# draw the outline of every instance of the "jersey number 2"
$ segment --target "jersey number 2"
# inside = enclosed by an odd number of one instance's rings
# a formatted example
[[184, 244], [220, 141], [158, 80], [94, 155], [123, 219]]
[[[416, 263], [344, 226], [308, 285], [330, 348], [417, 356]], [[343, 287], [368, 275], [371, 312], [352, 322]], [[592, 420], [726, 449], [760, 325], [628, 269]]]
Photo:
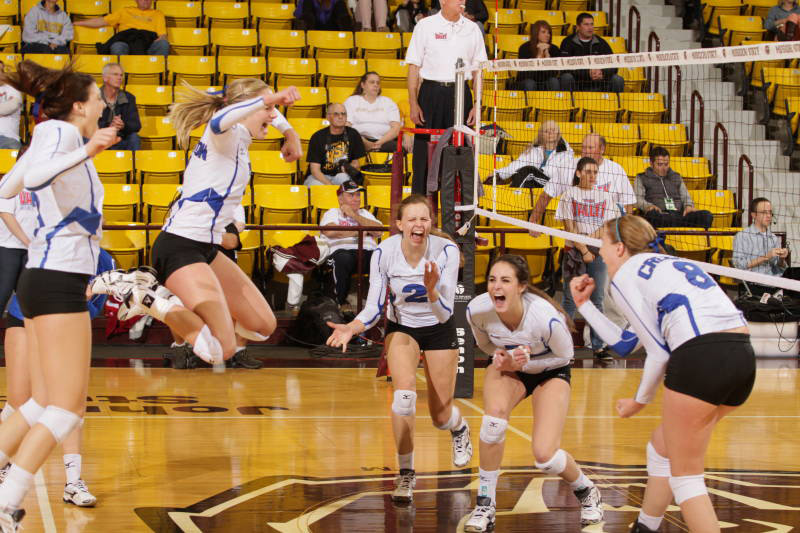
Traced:
[[416, 284], [409, 284], [402, 288], [402, 293], [410, 293], [405, 299], [406, 302], [411, 303], [423, 303], [427, 301], [427, 291], [424, 285]]

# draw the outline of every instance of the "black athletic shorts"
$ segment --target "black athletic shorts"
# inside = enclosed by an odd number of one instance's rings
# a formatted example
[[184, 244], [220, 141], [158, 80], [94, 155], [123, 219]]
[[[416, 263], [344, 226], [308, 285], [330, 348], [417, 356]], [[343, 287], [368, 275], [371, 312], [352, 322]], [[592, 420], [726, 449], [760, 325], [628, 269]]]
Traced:
[[157, 237], [152, 249], [152, 260], [153, 266], [157, 272], [158, 283], [164, 284], [171, 274], [185, 266], [197, 263], [211, 264], [218, 252], [217, 246], [213, 244], [194, 240], [162, 231]]
[[667, 364], [664, 384], [668, 389], [685, 394], [715, 405], [738, 406], [744, 403], [752, 391], [756, 373], [755, 358], [749, 334], [737, 333], [713, 333], [699, 336], [684, 343], [673, 351]]
[[443, 350], [456, 349], [458, 345], [454, 319], [451, 315], [447, 322], [430, 326], [418, 327], [417, 328], [401, 325], [389, 320], [387, 324], [386, 336], [392, 333], [397, 332], [405, 333], [413, 338], [418, 344], [421, 351], [436, 350]]
[[[566, 365], [561, 367], [534, 374], [519, 371], [514, 372], [526, 388], [526, 397], [530, 396], [538, 386], [552, 379], [557, 378], [564, 380], [569, 384], [571, 383], [571, 365]], [[493, 357], [489, 356], [488, 365], [492, 365]]]
[[88, 312], [88, 307], [86, 295], [87, 286], [91, 277], [87, 274], [74, 273], [38, 268], [24, 269], [17, 284], [17, 298], [24, 318], [32, 318], [43, 315], [56, 314]]
[[9, 313], [6, 318], [5, 325], [6, 329], [17, 327], [24, 327], [24, 321], [19, 319]]

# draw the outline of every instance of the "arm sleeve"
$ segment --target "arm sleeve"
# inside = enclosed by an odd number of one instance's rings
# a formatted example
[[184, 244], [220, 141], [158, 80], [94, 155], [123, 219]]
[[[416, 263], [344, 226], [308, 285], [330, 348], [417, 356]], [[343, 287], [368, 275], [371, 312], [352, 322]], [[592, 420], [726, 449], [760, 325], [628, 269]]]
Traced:
[[6, 116], [11, 114], [17, 111], [21, 106], [22, 102], [22, 98], [21, 94], [13, 90], [10, 97], [5, 101], [0, 103], [0, 116]]
[[421, 67], [423, 58], [423, 51], [424, 43], [420, 42], [423, 39], [421, 25], [417, 24], [414, 28], [411, 40], [408, 47], [405, 58], [406, 63], [412, 64]]
[[505, 180], [509, 178], [520, 169], [524, 167], [533, 165], [533, 157], [532, 150], [527, 150], [520, 154], [518, 158], [505, 167], [497, 170], [497, 176]]
[[635, 184], [636, 207], [644, 212], [648, 208], [655, 204], [652, 204], [646, 200], [646, 190], [640, 175], [636, 177]]
[[467, 319], [477, 346], [485, 353], [489, 355], [493, 354], [496, 348], [496, 347], [490, 340], [485, 330], [475, 323], [472, 316], [471, 310], [468, 305], [467, 310]]
[[127, 135], [141, 131], [141, 121], [134, 94], [128, 93], [128, 97], [130, 101], [129, 111], [124, 118], [125, 122], [124, 133]]
[[752, 255], [746, 247], [747, 237], [743, 232], [739, 232], [734, 236], [733, 245], [733, 253], [731, 262], [735, 268], [744, 269], [746, 270], [748, 265], [755, 257], [749, 257]]
[[687, 207], [694, 207], [694, 204], [685, 184], [681, 178], [680, 189], [680, 194], [684, 209]]
[[438, 286], [439, 298], [436, 302], [431, 303], [432, 312], [441, 323], [445, 323], [453, 314], [455, 291], [457, 283], [459, 263], [459, 252], [458, 247], [454, 244], [446, 244], [435, 264], [440, 265], [440, 277]]
[[41, 37], [37, 30], [38, 14], [37, 12], [39, 8], [35, 6], [25, 15], [22, 36], [22, 41], [28, 43], [42, 42]]
[[292, 127], [284, 115], [276, 108], [275, 110], [276, 114], [276, 118], [272, 120], [271, 125], [283, 134], [290, 129], [292, 129]]
[[636, 194], [626, 174], [625, 174], [623, 170], [619, 181], [621, 185], [620, 190], [617, 196], [616, 201], [626, 206], [629, 205], [636, 204]]
[[217, 135], [224, 133], [234, 125], [253, 113], [258, 111], [264, 109], [263, 98], [258, 97], [227, 106], [221, 109], [214, 114], [210, 120], [209, 125], [213, 133]]
[[62, 27], [62, 30], [58, 38], [56, 38], [56, 44], [61, 45], [65, 45], [69, 42], [74, 38], [74, 28], [72, 22], [67, 15], [65, 17], [65, 21]]
[[571, 203], [571, 195], [568, 190], [559, 200], [555, 215], [555, 220], [572, 220], [572, 218], [569, 214], [569, 210], [568, 208]]
[[[62, 173], [86, 161], [89, 157], [84, 144], [68, 152], [65, 149], [66, 141], [63, 137], [63, 130], [59, 127], [57, 131], [47, 132], [42, 144], [36, 150], [37, 160], [35, 165], [27, 165], [24, 180], [24, 187], [31, 191], [37, 191], [47, 187]], [[34, 151], [29, 150], [25, 155]]]
[[548, 325], [548, 333], [549, 337], [545, 339], [546, 345], [550, 348], [551, 354], [548, 356], [531, 357], [531, 360], [523, 366], [522, 371], [526, 373], [534, 374], [543, 372], [549, 369], [560, 368], [570, 363], [574, 356], [574, 347], [571, 335], [563, 319], [552, 317]]
[[370, 274], [369, 278], [370, 282], [369, 289], [365, 306], [356, 318], [364, 325], [365, 329], [369, 329], [376, 324], [383, 314], [388, 286], [388, 274], [382, 269], [381, 260], [384, 249], [379, 247], [372, 255], [370, 267]]
[[119, 24], [121, 16], [121, 11], [117, 11], [113, 12], [106, 15], [103, 18], [107, 25], [115, 27]]
[[316, 163], [321, 165], [325, 165], [325, 155], [322, 143], [321, 135], [318, 135], [317, 133], [313, 134], [309, 142], [307, 149], [307, 163]]
[[167, 34], [165, 15], [161, 11], [156, 10], [155, 17], [155, 31], [159, 37]]
[[779, 17], [777, 6], [775, 6], [770, 9], [766, 18], [764, 24], [765, 29], [772, 31], [776, 31], [776, 22]]
[[18, 195], [24, 188], [24, 175], [27, 164], [27, 160], [24, 156], [18, 160], [12, 168], [0, 181], [0, 198], [5, 199], [12, 199]]
[[390, 98], [386, 97], [387, 101], [387, 104], [389, 108], [387, 112], [389, 118], [389, 122], [397, 122], [402, 124], [399, 108], [395, 102]]

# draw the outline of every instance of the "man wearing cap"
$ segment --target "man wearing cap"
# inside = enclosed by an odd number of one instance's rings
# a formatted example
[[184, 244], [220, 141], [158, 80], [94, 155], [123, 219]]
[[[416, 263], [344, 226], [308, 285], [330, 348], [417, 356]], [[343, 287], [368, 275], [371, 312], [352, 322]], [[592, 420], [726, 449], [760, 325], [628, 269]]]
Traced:
[[[409, 65], [408, 83], [410, 118], [418, 128], [443, 129], [452, 127], [455, 123], [455, 64], [460, 57], [467, 67], [487, 59], [483, 33], [476, 23], [463, 16], [465, 0], [441, 0], [441, 10], [435, 15], [422, 19], [416, 24], [407, 52], [406, 61]], [[414, 138], [412, 190], [416, 193], [426, 194], [428, 146], [429, 136], [416, 134]], [[472, 106], [472, 93], [465, 83], [464, 117], [470, 126], [474, 121]], [[472, 73], [466, 72], [466, 80], [471, 79]]]
[[[336, 297], [343, 311], [348, 311], [346, 303], [350, 285], [351, 276], [357, 272], [358, 260], [358, 232], [343, 230], [323, 230], [321, 234], [329, 240], [330, 252], [328, 260], [333, 269]], [[323, 215], [320, 225], [325, 226], [382, 226], [381, 222], [369, 211], [360, 207], [361, 203], [361, 193], [365, 189], [350, 179], [339, 186], [338, 193], [339, 208], [330, 209]], [[368, 272], [371, 256], [377, 245], [376, 239], [380, 237], [382, 232], [377, 230], [364, 233], [362, 253], [362, 272]]]
[[346, 126], [347, 118], [347, 112], [345, 106], [339, 103], [330, 103], [327, 108], [327, 119], [330, 125], [314, 133], [309, 141], [307, 160], [309, 164], [308, 168], [307, 177], [304, 183], [306, 186], [321, 185], [339, 185], [352, 178], [347, 172], [349, 166], [351, 172], [359, 170], [359, 158], [365, 157], [366, 151], [360, 135], [356, 129]]

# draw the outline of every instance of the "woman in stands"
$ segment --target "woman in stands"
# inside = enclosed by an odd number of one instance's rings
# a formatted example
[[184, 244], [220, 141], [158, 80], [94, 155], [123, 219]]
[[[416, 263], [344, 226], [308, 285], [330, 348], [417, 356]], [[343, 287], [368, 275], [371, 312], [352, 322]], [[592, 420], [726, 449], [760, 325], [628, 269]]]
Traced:
[[[547, 21], [538, 20], [530, 28], [530, 40], [521, 44], [518, 50], [518, 59], [544, 58], [556, 58], [562, 55], [559, 47], [552, 43], [552, 28]], [[531, 91], [541, 90], [556, 91], [560, 90], [560, 86], [557, 71], [523, 71], [518, 74], [517, 80], [520, 90]]]
[[[542, 188], [551, 179], [563, 172], [568, 172], [573, 168], [574, 160], [574, 151], [561, 135], [559, 126], [555, 121], [547, 120], [542, 123], [537, 134], [536, 140], [515, 160], [507, 166], [497, 170], [498, 178], [504, 180], [512, 179], [511, 186], [519, 187]], [[516, 174], [525, 167], [532, 167], [539, 170], [526, 172], [514, 179]]]
[[362, 137], [365, 149], [368, 151], [394, 152], [396, 148], [396, 141], [402, 125], [399, 109], [396, 103], [388, 97], [381, 95], [381, 82], [380, 77], [376, 72], [370, 71], [362, 76], [352, 95], [343, 102], [347, 112], [347, 124], [357, 130]]
[[438, 429], [451, 431], [453, 443], [453, 463], [458, 467], [464, 467], [473, 456], [468, 425], [453, 402], [458, 354], [453, 309], [460, 257], [459, 249], [450, 239], [431, 234], [432, 208], [424, 196], [414, 194], [404, 199], [398, 206], [396, 224], [401, 233], [384, 240], [373, 253], [370, 270], [370, 287], [365, 307], [355, 320], [347, 324], [327, 324], [334, 329], [326, 344], [345, 350], [350, 339], [376, 324], [382, 316], [388, 298], [388, 324], [386, 333], [387, 359], [395, 391], [392, 406], [392, 421], [400, 471], [392, 497], [396, 502], [411, 502], [416, 481], [414, 466], [414, 436], [417, 370], [420, 355], [424, 354], [425, 370], [428, 386], [428, 406], [433, 423]]
[[599, 523], [603, 517], [600, 491], [580, 469], [570, 454], [559, 448], [569, 405], [571, 372], [570, 365], [573, 358], [572, 323], [561, 307], [542, 291], [529, 285], [530, 274], [526, 259], [516, 255], [503, 255], [495, 260], [489, 271], [487, 292], [469, 302], [467, 316], [477, 344], [485, 353], [492, 354], [484, 382], [484, 414], [480, 434], [480, 467], [477, 505], [465, 524], [464, 531], [483, 532], [494, 528], [497, 479], [503, 456], [505, 436], [511, 411], [528, 396], [532, 397], [534, 426], [532, 444], [536, 467], [549, 475], [557, 475], [567, 482], [581, 503], [581, 521], [583, 525]]
[[627, 215], [605, 223], [600, 251], [611, 278], [609, 293], [632, 326], [633, 331], [622, 330], [601, 313], [589, 300], [596, 282], [586, 274], [570, 282], [572, 296], [581, 314], [615, 351], [625, 356], [641, 341], [647, 353], [642, 379], [635, 397], [617, 400], [617, 412], [623, 419], [635, 415], [652, 400], [662, 379], [664, 383], [662, 420], [647, 446], [648, 483], [640, 515], [632, 530], [641, 533], [657, 531], [670, 502], [674, 497], [691, 532], [713, 533], [721, 530], [704, 482], [704, 456], [713, 430], [718, 422], [748, 398], [755, 380], [755, 360], [746, 324], [740, 312], [712, 278], [695, 264], [664, 253], [663, 243], [649, 223], [640, 216]]

